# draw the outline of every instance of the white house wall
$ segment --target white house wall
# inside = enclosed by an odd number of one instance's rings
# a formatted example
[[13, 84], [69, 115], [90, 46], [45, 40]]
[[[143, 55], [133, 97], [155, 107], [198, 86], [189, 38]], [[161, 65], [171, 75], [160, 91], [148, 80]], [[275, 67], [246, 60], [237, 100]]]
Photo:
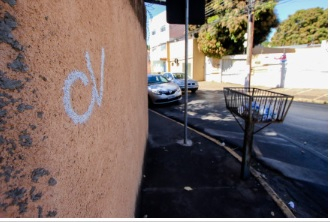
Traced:
[[221, 60], [219, 59], [207, 57], [205, 57], [205, 81], [210, 81], [221, 82], [221, 70], [220, 68]]
[[[169, 25], [166, 21], [166, 11], [164, 11], [156, 16], [150, 20], [149, 24], [150, 37], [149, 42], [151, 50], [153, 48], [151, 47], [157, 46], [160, 44], [165, 43], [170, 40], [169, 29]], [[163, 31], [161, 31], [161, 29], [164, 25], [165, 26], [165, 30]]]
[[166, 58], [167, 58], [167, 54], [166, 43], [164, 44], [162, 44], [158, 46], [156, 46], [151, 49], [150, 58], [151, 61], [160, 60]]
[[[184, 61], [185, 57], [185, 42], [184, 40], [180, 40], [182, 41], [172, 42], [170, 44], [170, 61], [172, 61], [176, 58], [180, 61]], [[193, 56], [193, 39], [189, 39], [188, 42], [188, 58], [192, 58]]]
[[[263, 86], [270, 87], [274, 88], [283, 86], [283, 82], [281, 85], [281, 78], [284, 77], [286, 70], [287, 62], [285, 61], [281, 61], [279, 58], [281, 57], [282, 53], [271, 53], [269, 54], [262, 54], [254, 55], [252, 61], [251, 85], [256, 86]], [[289, 53], [285, 55], [290, 58], [291, 53], [290, 55]]]
[[[184, 72], [185, 68], [185, 40], [180, 40], [182, 41], [172, 42], [169, 45], [169, 53], [170, 71], [173, 72]], [[192, 64], [193, 62], [193, 39], [189, 39], [188, 42], [188, 75], [191, 79], [192, 78], [193, 68]], [[174, 63], [175, 59], [177, 59], [178, 63]]]
[[247, 71], [246, 62], [246, 55], [237, 55], [233, 56], [224, 56], [221, 62], [221, 74], [222, 82], [227, 82], [244, 85], [246, 75]]
[[[294, 49], [294, 52], [286, 53], [286, 60], [282, 61], [279, 59], [282, 53], [274, 53], [253, 55], [252, 62], [252, 66], [251, 85], [254, 86], [279, 87], [292, 88], [313, 88], [328, 89], [328, 53], [325, 47], [310, 47], [308, 48], [298, 48]], [[216, 80], [244, 85], [247, 71], [246, 59], [246, 55], [236, 55], [234, 56], [224, 56], [221, 62], [221, 76]]]
[[285, 87], [292, 88], [319, 88], [328, 89], [328, 52], [323, 48], [317, 47], [319, 48], [309, 48], [297, 49], [296, 53], [292, 54], [288, 57], [287, 66], [287, 73], [285, 81]]

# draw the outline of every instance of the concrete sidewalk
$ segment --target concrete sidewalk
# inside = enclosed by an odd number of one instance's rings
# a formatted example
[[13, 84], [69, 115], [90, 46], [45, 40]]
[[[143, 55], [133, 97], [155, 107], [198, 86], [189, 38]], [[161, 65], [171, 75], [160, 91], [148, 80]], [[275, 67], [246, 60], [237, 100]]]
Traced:
[[248, 179], [240, 180], [240, 162], [223, 146], [199, 133], [188, 129], [188, 137], [192, 142], [192, 146], [182, 146], [177, 142], [183, 139], [183, 125], [149, 110], [149, 135], [139, 201], [137, 205], [136, 217], [161, 218], [275, 218], [294, 217], [292, 213], [280, 199], [272, 191], [256, 172]]
[[[279, 93], [281, 93], [289, 95], [294, 96], [294, 101], [301, 102], [306, 102], [322, 104], [328, 104], [328, 89], [315, 89], [305, 88], [301, 89], [297, 88], [272, 88], [260, 86], [250, 86], [253, 87], [268, 90]], [[214, 82], [203, 81], [199, 82], [199, 89], [204, 90], [223, 90], [224, 87], [243, 87], [243, 85], [236, 84], [230, 83], [224, 83]]]

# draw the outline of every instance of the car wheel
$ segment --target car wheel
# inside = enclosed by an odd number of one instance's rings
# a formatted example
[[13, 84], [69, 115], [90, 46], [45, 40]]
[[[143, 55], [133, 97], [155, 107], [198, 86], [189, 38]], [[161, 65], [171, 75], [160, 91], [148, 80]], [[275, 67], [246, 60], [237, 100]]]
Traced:
[[196, 89], [192, 89], [191, 92], [194, 93], [198, 90]]

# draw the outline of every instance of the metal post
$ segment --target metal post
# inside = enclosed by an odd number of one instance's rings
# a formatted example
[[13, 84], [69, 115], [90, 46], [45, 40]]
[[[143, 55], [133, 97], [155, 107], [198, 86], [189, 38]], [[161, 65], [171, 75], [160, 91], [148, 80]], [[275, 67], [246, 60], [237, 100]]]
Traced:
[[285, 83], [286, 71], [286, 63], [285, 61], [281, 61], [281, 75], [280, 88], [284, 88]]
[[250, 171], [249, 169], [251, 156], [253, 144], [253, 137], [254, 125], [252, 117], [252, 99], [250, 96], [249, 101], [249, 113], [248, 117], [245, 121], [245, 129], [244, 134], [243, 151], [241, 168], [241, 178], [243, 179], [247, 179], [250, 175]]
[[188, 141], [187, 136], [187, 131], [188, 119], [187, 112], [188, 94], [187, 78], [188, 72], [188, 34], [189, 16], [189, 0], [186, 0], [185, 20], [185, 95], [184, 116], [184, 143], [186, 146]]
[[248, 75], [248, 78], [246, 82], [245, 87], [249, 87], [250, 89], [251, 81], [251, 71], [252, 53], [253, 46], [254, 30], [254, 23], [253, 8], [253, 4], [254, 0], [249, 0], [248, 11], [248, 32], [247, 30], [248, 35], [247, 44], [247, 52], [246, 50], [247, 56]]

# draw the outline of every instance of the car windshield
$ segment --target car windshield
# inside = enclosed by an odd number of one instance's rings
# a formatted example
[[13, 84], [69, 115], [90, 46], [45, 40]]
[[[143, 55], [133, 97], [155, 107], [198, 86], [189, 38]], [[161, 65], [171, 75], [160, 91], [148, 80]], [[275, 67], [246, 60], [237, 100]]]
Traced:
[[184, 79], [184, 73], [173, 73], [173, 75], [175, 78], [176, 79]]
[[148, 76], [148, 85], [154, 84], [158, 84], [170, 82], [167, 79], [160, 75], [151, 75], [153, 76]]

